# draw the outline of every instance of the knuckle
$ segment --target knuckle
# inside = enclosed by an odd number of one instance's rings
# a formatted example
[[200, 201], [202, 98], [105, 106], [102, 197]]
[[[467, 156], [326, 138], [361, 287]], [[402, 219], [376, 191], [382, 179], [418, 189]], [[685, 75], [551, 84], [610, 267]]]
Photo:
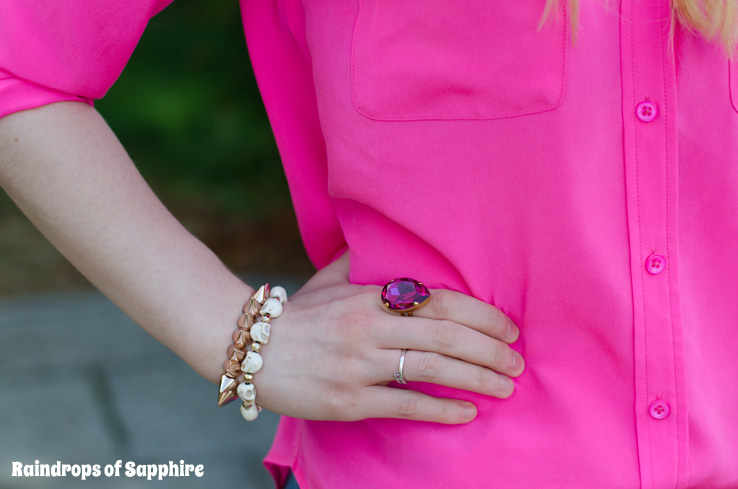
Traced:
[[376, 301], [378, 295], [375, 287], [365, 286], [361, 291], [355, 294], [354, 298], [360, 303], [367, 303]]
[[492, 363], [497, 371], [503, 370], [507, 373], [510, 361], [510, 355], [505, 351], [510, 349], [501, 343], [494, 340], [492, 350]]
[[340, 371], [337, 366], [332, 372], [341, 372], [339, 376], [341, 380], [339, 380], [341, 389], [345, 392], [357, 386], [366, 384], [367, 372], [371, 372], [372, 367], [374, 366], [370, 359], [364, 356], [364, 352], [360, 350], [356, 351], [346, 352], [345, 356], [340, 366]]
[[483, 368], [478, 373], [476, 377], [476, 385], [475, 387], [478, 392], [500, 398], [506, 398], [512, 395], [514, 388], [513, 382], [508, 382], [508, 378], [504, 375], [498, 374], [488, 369]]
[[[322, 305], [322, 312], [325, 317], [340, 317], [344, 313], [345, 309], [345, 305], [343, 301], [336, 300], [328, 302]], [[318, 309], [312, 305], [309, 309], [312, 314]]]
[[443, 288], [433, 292], [433, 296], [429, 305], [432, 307], [432, 311], [437, 318], [448, 318], [451, 312], [454, 308], [454, 294], [450, 291]]
[[342, 311], [339, 320], [335, 322], [331, 332], [343, 341], [354, 344], [366, 336], [372, 320], [371, 316], [368, 312], [359, 310]]
[[483, 367], [479, 368], [475, 379], [476, 381], [474, 386], [476, 391], [483, 392], [495, 392], [499, 390], [499, 381], [496, 374], [491, 371]]
[[434, 342], [442, 348], [449, 348], [454, 344], [457, 337], [456, 331], [451, 322], [444, 320], [440, 320], [435, 323], [434, 329], [433, 327], [431, 338]]
[[358, 392], [343, 385], [335, 384], [330, 387], [323, 399], [325, 403], [325, 408], [328, 413], [331, 413], [331, 417], [336, 420], [345, 421], [355, 419], [360, 409], [360, 404], [358, 396]]
[[326, 404], [327, 411], [336, 415], [340, 416], [344, 413], [350, 412], [346, 408], [346, 399], [345, 392], [337, 386], [332, 386], [324, 397], [323, 400]]
[[374, 304], [376, 297], [362, 297], [368, 293], [363, 292], [357, 296], [352, 297], [352, 299], [360, 298], [360, 301], [345, 301], [338, 314], [337, 329], [339, 334], [346, 337], [347, 340], [356, 341], [360, 340], [385, 338], [389, 331], [391, 331], [391, 316], [381, 311], [378, 305]]
[[418, 360], [418, 372], [419, 380], [429, 380], [437, 378], [440, 372], [441, 366], [441, 355], [434, 352], [422, 352]]
[[352, 306], [357, 309], [369, 310], [370, 308], [373, 310], [379, 307], [383, 307], [380, 298], [380, 293], [372, 289], [373, 290], [364, 290], [352, 297]]
[[398, 402], [396, 410], [399, 415], [405, 418], [414, 418], [419, 412], [419, 398], [413, 391], [406, 391], [398, 398]]
[[350, 309], [344, 311], [342, 315], [342, 323], [347, 327], [354, 329], [363, 329], [370, 323], [372, 319], [370, 314], [366, 311], [359, 309]]

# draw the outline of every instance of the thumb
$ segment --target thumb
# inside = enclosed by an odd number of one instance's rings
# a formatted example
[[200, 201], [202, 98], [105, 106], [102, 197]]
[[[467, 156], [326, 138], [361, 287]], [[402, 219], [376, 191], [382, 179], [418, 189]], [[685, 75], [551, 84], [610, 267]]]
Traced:
[[301, 293], [309, 292], [318, 289], [334, 285], [349, 284], [349, 279], [350, 261], [349, 250], [346, 250], [341, 256], [318, 271], [301, 289]]

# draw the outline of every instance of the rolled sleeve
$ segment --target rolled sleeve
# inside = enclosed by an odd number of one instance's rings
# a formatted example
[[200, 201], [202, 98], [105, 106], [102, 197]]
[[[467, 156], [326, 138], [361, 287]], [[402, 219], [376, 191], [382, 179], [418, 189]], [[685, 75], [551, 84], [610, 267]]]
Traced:
[[133, 2], [86, 0], [69, 0], [51, 3], [25, 0], [0, 0], [0, 117], [16, 112], [59, 101], [81, 101], [92, 104], [94, 99], [102, 98], [119, 77], [137, 44], [150, 18], [169, 4], [172, 0], [142, 0]]

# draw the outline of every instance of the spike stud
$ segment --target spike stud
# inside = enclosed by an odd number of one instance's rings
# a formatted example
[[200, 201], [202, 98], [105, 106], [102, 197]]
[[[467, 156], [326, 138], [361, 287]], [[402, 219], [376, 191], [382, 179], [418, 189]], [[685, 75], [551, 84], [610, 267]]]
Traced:
[[221, 378], [219, 389], [218, 406], [221, 407], [229, 403], [238, 398], [236, 391], [237, 387], [237, 382], [236, 380], [225, 375], [224, 374]]
[[269, 297], [270, 292], [269, 291], [268, 284], [265, 284], [255, 291], [253, 297], [259, 304], [263, 305], [264, 303]]

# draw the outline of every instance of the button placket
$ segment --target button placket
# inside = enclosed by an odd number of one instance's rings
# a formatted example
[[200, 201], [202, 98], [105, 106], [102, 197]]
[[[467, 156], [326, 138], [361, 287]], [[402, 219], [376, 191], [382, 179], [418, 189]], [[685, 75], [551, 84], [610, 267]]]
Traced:
[[622, 0], [621, 17], [628, 20], [621, 25], [625, 178], [630, 249], [634, 321], [633, 320], [636, 424], [642, 487], [670, 487], [683, 489], [688, 478], [688, 419], [684, 394], [685, 379], [679, 286], [678, 230], [678, 202], [679, 180], [677, 147], [676, 58], [668, 52], [668, 41], [664, 33], [669, 15], [669, 3], [640, 0]]

